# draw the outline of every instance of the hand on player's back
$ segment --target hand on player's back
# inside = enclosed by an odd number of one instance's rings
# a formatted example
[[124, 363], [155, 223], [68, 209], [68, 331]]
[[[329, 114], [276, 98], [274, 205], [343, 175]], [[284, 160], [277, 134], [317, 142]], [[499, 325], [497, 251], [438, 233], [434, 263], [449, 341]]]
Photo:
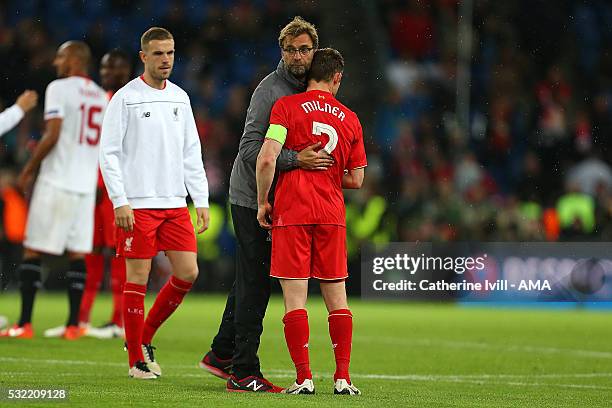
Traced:
[[297, 154], [297, 159], [298, 167], [307, 170], [325, 170], [334, 164], [334, 160], [332, 156], [327, 153], [324, 149], [318, 149], [322, 142], [318, 142], [305, 148]]
[[129, 205], [123, 205], [125, 206], [118, 207], [114, 209], [115, 217], [115, 224], [119, 227], [129, 232], [133, 231], [133, 227], [135, 223], [134, 215], [133, 211]]
[[24, 112], [27, 112], [36, 106], [38, 99], [38, 95], [36, 91], [30, 90], [25, 90], [17, 99], [16, 103]]

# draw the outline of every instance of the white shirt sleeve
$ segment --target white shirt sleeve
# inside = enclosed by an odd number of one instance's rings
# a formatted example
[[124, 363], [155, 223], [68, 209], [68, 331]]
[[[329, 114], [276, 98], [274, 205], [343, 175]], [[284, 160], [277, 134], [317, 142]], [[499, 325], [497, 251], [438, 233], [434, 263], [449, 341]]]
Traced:
[[125, 190], [121, 167], [121, 161], [123, 142], [127, 128], [127, 107], [125, 106], [124, 99], [119, 95], [115, 95], [111, 100], [107, 107], [104, 116], [100, 144], [100, 169], [110, 198], [113, 203], [113, 207], [116, 208], [129, 204]]
[[209, 197], [208, 183], [202, 159], [202, 154], [199, 136], [197, 130], [194, 117], [189, 99], [187, 99], [187, 110], [185, 132], [185, 138], [183, 154], [184, 166], [185, 184], [196, 208], [209, 208], [209, 203], [208, 199]]
[[1, 136], [16, 126], [20, 122], [24, 115], [23, 111], [16, 103], [14, 105], [0, 113], [0, 136]]
[[62, 92], [59, 85], [60, 85], [57, 81], [53, 81], [47, 86], [45, 94], [44, 119], [47, 120], [55, 118], [63, 118], [65, 114], [65, 107], [64, 98], [65, 92]]

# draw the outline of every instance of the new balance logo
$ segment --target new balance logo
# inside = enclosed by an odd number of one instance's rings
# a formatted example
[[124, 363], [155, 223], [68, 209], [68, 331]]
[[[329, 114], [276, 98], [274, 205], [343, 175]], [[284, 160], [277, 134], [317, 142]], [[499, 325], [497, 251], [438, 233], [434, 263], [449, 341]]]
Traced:
[[257, 391], [264, 386], [262, 385], [264, 384], [257, 384], [257, 382], [258, 381], [254, 380], [246, 386], [248, 387], [246, 388], [251, 387], [255, 392]]
[[151, 116], [151, 113], [149, 112], [143, 112], [141, 118], [145, 118], [145, 117], [147, 118]]
[[179, 121], [178, 111], [178, 107], [176, 107], [173, 109], [174, 121]]

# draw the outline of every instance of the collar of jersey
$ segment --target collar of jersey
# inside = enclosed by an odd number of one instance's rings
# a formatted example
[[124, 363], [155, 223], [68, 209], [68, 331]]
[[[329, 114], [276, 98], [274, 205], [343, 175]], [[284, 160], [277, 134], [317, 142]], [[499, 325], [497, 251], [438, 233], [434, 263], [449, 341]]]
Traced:
[[139, 77], [144, 84], [149, 88], [158, 91], [162, 91], [166, 89], [167, 84], [167, 80], [164, 80], [164, 85], [162, 89], [160, 89], [153, 87], [146, 82], [144, 78], [144, 75], [140, 75]]
[[313, 89], [311, 90], [306, 90], [306, 93], [320, 93], [328, 95], [333, 98], [334, 96], [331, 92], [317, 89]]

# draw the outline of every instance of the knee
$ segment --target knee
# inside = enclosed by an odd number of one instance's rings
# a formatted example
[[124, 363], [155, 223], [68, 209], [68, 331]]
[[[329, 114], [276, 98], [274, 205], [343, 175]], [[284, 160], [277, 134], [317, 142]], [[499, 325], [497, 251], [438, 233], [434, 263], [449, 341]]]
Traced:
[[285, 300], [285, 313], [289, 313], [296, 310], [305, 309], [306, 305], [306, 300], [298, 297], [286, 297]]
[[126, 280], [127, 282], [136, 284], [141, 285], [146, 285], [148, 280], [149, 271], [148, 270], [144, 270], [138, 269], [130, 270], [128, 269], [126, 276]]
[[175, 271], [174, 275], [178, 278], [185, 281], [192, 283], [196, 280], [199, 274], [199, 271], [197, 265], [195, 266], [178, 271]]
[[348, 309], [348, 304], [346, 296], [337, 296], [335, 297], [331, 297], [328, 299], [326, 299], [326, 306], [328, 310], [328, 312], [331, 312], [335, 310], [344, 309]]

